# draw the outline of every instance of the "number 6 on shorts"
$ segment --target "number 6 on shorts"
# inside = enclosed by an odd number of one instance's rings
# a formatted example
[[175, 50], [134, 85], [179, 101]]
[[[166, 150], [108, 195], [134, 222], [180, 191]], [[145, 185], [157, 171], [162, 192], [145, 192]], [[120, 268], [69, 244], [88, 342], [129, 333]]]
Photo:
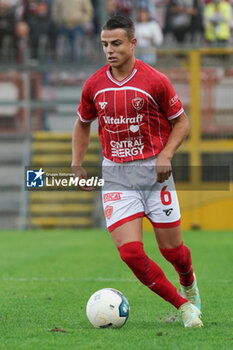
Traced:
[[161, 199], [162, 204], [165, 205], [170, 205], [172, 201], [171, 195], [169, 191], [165, 190], [167, 189], [167, 186], [164, 186], [161, 191], [160, 197]]

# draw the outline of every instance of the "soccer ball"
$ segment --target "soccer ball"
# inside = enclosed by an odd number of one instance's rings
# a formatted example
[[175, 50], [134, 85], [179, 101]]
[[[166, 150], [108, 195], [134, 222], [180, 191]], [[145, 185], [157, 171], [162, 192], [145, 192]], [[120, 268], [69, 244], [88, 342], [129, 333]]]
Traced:
[[87, 303], [86, 310], [87, 317], [90, 323], [96, 328], [119, 328], [123, 326], [126, 322], [129, 316], [130, 307], [128, 301], [124, 295], [120, 291], [110, 288], [105, 288], [95, 292], [89, 299]]

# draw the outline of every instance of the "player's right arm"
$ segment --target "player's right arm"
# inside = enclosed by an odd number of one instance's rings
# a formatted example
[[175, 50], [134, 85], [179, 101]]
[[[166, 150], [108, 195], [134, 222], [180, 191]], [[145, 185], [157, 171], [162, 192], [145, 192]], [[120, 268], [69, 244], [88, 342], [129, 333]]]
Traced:
[[[86, 170], [82, 167], [83, 160], [87, 151], [89, 143], [90, 137], [90, 135], [91, 123], [87, 123], [83, 122], [79, 119], [77, 119], [74, 126], [73, 130], [72, 139], [72, 170], [76, 177], [79, 177], [79, 179], [83, 179], [87, 180], [87, 174]], [[85, 190], [93, 190], [93, 188], [83, 186], [82, 189]]]
[[[94, 104], [93, 103], [93, 98], [91, 88], [92, 84], [87, 81], [84, 86], [82, 92], [81, 101], [78, 108], [77, 114], [78, 118], [75, 123], [73, 130], [72, 141], [72, 170], [76, 177], [87, 180], [87, 172], [82, 166], [83, 161], [88, 148], [90, 137], [91, 123], [97, 116]], [[86, 187], [82, 187], [82, 189], [87, 190], [91, 190], [94, 188]]]
[[72, 137], [72, 166], [82, 166], [83, 160], [88, 148], [90, 137], [90, 135], [91, 123], [87, 123], [83, 122], [79, 119], [77, 119], [74, 126]]

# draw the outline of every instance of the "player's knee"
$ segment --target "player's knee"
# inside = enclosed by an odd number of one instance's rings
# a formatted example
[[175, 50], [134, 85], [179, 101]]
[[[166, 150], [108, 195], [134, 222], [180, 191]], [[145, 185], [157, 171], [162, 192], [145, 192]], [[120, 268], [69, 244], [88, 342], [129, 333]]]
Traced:
[[173, 249], [160, 249], [160, 251], [164, 258], [171, 263], [175, 263], [177, 259], [177, 255], [173, 253]]
[[155, 288], [155, 284], [160, 283], [165, 277], [162, 271], [159, 266], [148, 257], [145, 252], [143, 247], [143, 243], [137, 241], [135, 242], [131, 242], [124, 245], [119, 248], [119, 251], [121, 258], [128, 266], [140, 281], [145, 285], [150, 288]]
[[167, 261], [168, 261], [173, 264], [177, 264], [181, 265], [186, 264], [187, 260], [189, 260], [191, 256], [191, 254], [190, 249], [186, 246], [183, 245], [183, 241], [181, 244], [181, 245], [175, 248], [169, 249], [160, 249], [161, 253]]
[[134, 241], [134, 242], [127, 243], [123, 245], [118, 249], [120, 254], [121, 259], [130, 267], [132, 267], [136, 265], [140, 265], [142, 266], [144, 265], [143, 262], [145, 259], [146, 255], [143, 247], [143, 243], [138, 241]]

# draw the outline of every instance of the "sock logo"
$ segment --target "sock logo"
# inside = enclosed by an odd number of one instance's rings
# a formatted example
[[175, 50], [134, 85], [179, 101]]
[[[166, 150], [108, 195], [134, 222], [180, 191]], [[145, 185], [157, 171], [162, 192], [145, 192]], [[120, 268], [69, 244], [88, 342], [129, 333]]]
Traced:
[[173, 209], [174, 208], [170, 208], [162, 211], [167, 215], [165, 216], [168, 216], [172, 213]]

